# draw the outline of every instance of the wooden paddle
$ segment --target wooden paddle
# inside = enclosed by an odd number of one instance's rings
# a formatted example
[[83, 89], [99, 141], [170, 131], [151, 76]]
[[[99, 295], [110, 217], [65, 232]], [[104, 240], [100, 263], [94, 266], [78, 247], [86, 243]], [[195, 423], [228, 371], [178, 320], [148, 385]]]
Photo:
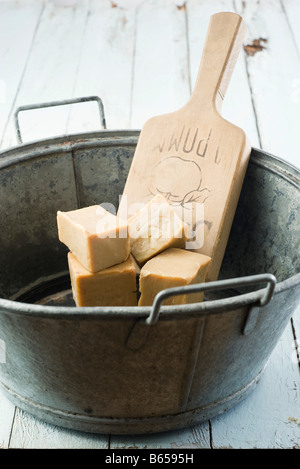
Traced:
[[213, 261], [206, 280], [211, 281], [217, 279], [228, 239], [250, 154], [251, 147], [243, 130], [224, 119], [220, 114], [222, 102], [244, 38], [246, 27], [241, 17], [233, 13], [216, 13], [211, 17], [195, 87], [187, 104], [177, 111], [149, 119], [142, 128], [128, 177], [120, 203], [119, 216], [130, 216], [158, 193], [162, 194], [189, 224], [193, 232], [193, 240], [186, 245], [187, 249], [200, 252], [211, 257]]

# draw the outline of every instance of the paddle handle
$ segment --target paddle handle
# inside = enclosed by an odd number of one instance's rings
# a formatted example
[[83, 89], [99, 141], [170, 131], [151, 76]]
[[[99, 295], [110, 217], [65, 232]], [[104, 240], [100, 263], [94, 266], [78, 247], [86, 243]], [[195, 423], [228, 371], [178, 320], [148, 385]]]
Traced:
[[246, 33], [246, 26], [241, 16], [237, 14], [229, 12], [221, 12], [211, 16], [196, 82], [189, 104], [191, 105], [195, 104], [198, 109], [200, 105], [205, 106], [214, 105], [219, 112], [237, 59]]

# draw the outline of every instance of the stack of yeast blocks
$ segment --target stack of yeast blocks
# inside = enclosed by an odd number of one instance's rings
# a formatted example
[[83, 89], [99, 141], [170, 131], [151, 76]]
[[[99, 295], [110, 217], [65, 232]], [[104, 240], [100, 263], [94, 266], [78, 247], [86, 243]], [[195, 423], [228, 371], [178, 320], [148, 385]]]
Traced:
[[[77, 306], [150, 306], [158, 292], [167, 288], [204, 282], [206, 277], [211, 258], [202, 254], [185, 250], [188, 228], [163, 196], [157, 195], [126, 221], [109, 213], [100, 206], [93, 206], [68, 212], [57, 212], [57, 218], [59, 238], [70, 250], [68, 254], [69, 267], [74, 300]], [[182, 304], [202, 301], [204, 294], [200, 292], [192, 295], [180, 295], [166, 300], [163, 304]], [[137, 291], [137, 280], [139, 280], [139, 291]]]
[[[201, 254], [184, 250], [189, 228], [181, 219], [163, 196], [157, 195], [140, 210], [129, 219], [129, 229], [131, 252], [141, 267], [139, 281], [140, 298], [138, 304], [140, 306], [151, 306], [156, 295], [160, 291], [172, 287], [204, 282], [212, 258]], [[163, 304], [180, 304], [198, 302], [203, 300], [203, 292], [191, 295], [175, 296], [165, 300]]]
[[76, 306], [137, 306], [136, 280], [139, 269], [130, 252], [130, 245], [128, 233], [128, 223], [113, 215], [97, 204], [89, 207], [67, 212], [57, 212], [57, 220], [59, 240], [69, 248], [68, 260], [73, 296]]

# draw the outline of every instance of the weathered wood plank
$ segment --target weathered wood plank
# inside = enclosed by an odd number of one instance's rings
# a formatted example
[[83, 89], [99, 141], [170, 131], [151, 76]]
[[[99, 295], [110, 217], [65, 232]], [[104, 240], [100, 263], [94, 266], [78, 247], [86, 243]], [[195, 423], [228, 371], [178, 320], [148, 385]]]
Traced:
[[[88, 2], [83, 2], [69, 8], [57, 7], [51, 2], [46, 2], [34, 39], [15, 102], [15, 106], [67, 99], [73, 96], [74, 86], [87, 14], [88, 14]], [[63, 106], [56, 108], [22, 112], [19, 118], [24, 142], [55, 135], [65, 134], [69, 113], [69, 109]], [[3, 139], [3, 146], [8, 147], [16, 144], [13, 119], [11, 117]]]
[[51, 449], [55, 448], [64, 449], [108, 449], [108, 435], [98, 435], [75, 431], [47, 424], [18, 409], [17, 410], [9, 447], [12, 448], [40, 449]]
[[290, 322], [273, 352], [260, 383], [250, 396], [243, 402], [221, 417], [215, 418], [212, 422], [212, 448], [233, 448], [238, 449], [257, 448], [290, 449], [295, 447], [300, 448], [300, 442], [299, 371], [298, 364], [293, 361], [294, 341]]
[[1, 390], [0, 392], [0, 449], [8, 449], [9, 445], [11, 430], [14, 420], [15, 411], [15, 407], [5, 396]]
[[22, 2], [16, 1], [5, 1], [0, 3], [0, 90], [0, 132], [1, 150], [7, 146], [2, 141], [5, 130], [10, 116], [13, 110], [15, 101], [30, 52], [32, 43], [40, 17], [43, 8], [43, 4], [34, 0], [26, 0]]
[[[106, 116], [108, 129], [129, 128], [130, 120], [130, 104], [132, 84], [132, 68], [134, 52], [135, 18], [135, 8], [125, 9], [117, 6], [113, 7], [113, 3], [109, 0], [100, 1], [94, 0], [90, 2], [88, 18], [87, 16], [84, 35], [81, 47], [80, 61], [76, 75], [74, 90], [74, 96], [84, 96], [97, 95], [102, 99]], [[72, 111], [69, 127], [69, 132], [99, 130], [99, 121], [97, 110], [90, 105], [80, 106], [77, 113]]]
[[164, 113], [174, 111], [186, 103], [190, 95], [186, 34], [186, 14], [184, 8], [178, 8], [173, 0], [153, 0], [141, 3], [137, 10], [135, 53], [132, 98], [132, 106], [130, 128], [141, 128], [148, 118]]
[[300, 10], [300, 1], [298, 0], [281, 0], [282, 7], [285, 12], [291, 31], [294, 41], [295, 41], [298, 52], [299, 55], [300, 53], [300, 30], [299, 26]]
[[[281, 0], [282, 5], [288, 21], [291, 32], [292, 37], [295, 43], [297, 52], [300, 59], [300, 30], [299, 26], [300, 16], [300, 0]], [[293, 78], [291, 85], [291, 98], [294, 104], [300, 108], [300, 73]], [[299, 154], [297, 164], [300, 159]]]
[[300, 112], [300, 100], [295, 99], [295, 85], [298, 81], [300, 76], [300, 58], [288, 22], [279, 0], [267, 0], [263, 2], [245, 2], [238, 0], [236, 2], [238, 12], [242, 15], [249, 26], [246, 46], [247, 56], [247, 65], [259, 130], [261, 145], [263, 149], [276, 155], [297, 166], [300, 165], [298, 147]]
[[115, 449], [129, 449], [133, 448], [140, 449], [147, 449], [151, 448], [156, 449], [172, 449], [193, 448], [210, 449], [210, 436], [208, 423], [204, 423], [204, 424], [193, 427], [161, 433], [157, 433], [148, 435], [124, 436], [111, 436], [110, 444], [110, 448]]

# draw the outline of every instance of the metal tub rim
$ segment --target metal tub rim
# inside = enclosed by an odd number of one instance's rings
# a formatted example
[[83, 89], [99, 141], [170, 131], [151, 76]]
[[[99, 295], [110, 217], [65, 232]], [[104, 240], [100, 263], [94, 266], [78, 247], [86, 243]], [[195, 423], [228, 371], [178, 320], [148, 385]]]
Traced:
[[[136, 144], [140, 133], [140, 129], [123, 129], [113, 130], [103, 129], [105, 130], [85, 132], [68, 135], [68, 134], [56, 137], [51, 137], [18, 144], [7, 149], [0, 150], [0, 168], [15, 164], [20, 161], [38, 156], [50, 154], [57, 150], [62, 152], [66, 152], [82, 148], [86, 146], [92, 147], [97, 146], [100, 140], [103, 146], [117, 143], [121, 145]], [[300, 186], [300, 169], [290, 163], [285, 161], [279, 157], [256, 147], [252, 147], [252, 153], [251, 158], [256, 160], [256, 163], [267, 166], [269, 170], [275, 172], [281, 177], [288, 179], [290, 183], [296, 186]], [[257, 161], [262, 155], [267, 161]], [[23, 152], [26, 151], [26, 154], [18, 155]], [[10, 160], [13, 155], [14, 159]]]

